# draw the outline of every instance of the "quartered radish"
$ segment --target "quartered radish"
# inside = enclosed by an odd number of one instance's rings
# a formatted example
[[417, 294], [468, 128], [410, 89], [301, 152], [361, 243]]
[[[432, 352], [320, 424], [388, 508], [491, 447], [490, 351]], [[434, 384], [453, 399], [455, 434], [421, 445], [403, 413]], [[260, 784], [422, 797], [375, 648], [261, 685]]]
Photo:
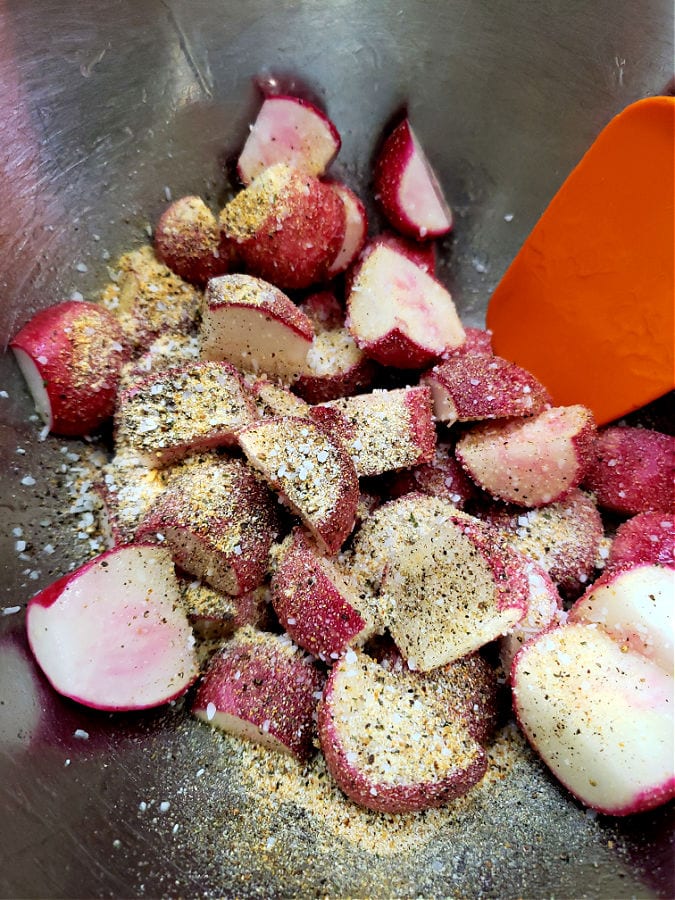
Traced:
[[157, 256], [175, 273], [187, 281], [202, 286], [211, 278], [226, 273], [234, 260], [233, 246], [221, 241], [217, 219], [201, 198], [187, 195], [172, 203], [160, 217], [154, 235], [154, 245]]
[[450, 502], [459, 509], [463, 509], [468, 502], [475, 497], [478, 492], [476, 487], [466, 474], [454, 456], [454, 443], [439, 440], [435, 449], [433, 459], [426, 463], [419, 464], [399, 472], [387, 481], [387, 494], [392, 500], [411, 492], [417, 492], [438, 497]]
[[335, 182], [328, 183], [342, 201], [345, 209], [345, 234], [342, 245], [334, 260], [327, 269], [327, 276], [331, 278], [345, 271], [357, 258], [362, 249], [366, 239], [368, 227], [368, 222], [365, 208], [358, 196], [345, 185]]
[[58, 692], [86, 706], [115, 711], [142, 709], [161, 705], [182, 694], [198, 675], [192, 632], [181, 604], [180, 593], [170, 556], [165, 549], [146, 545], [132, 545], [109, 551], [91, 560], [80, 568], [60, 579], [31, 599], [27, 613], [27, 629], [29, 642], [36, 659], [50, 682]]
[[265, 616], [269, 599], [269, 590], [263, 586], [236, 596], [219, 591], [202, 581], [182, 578], [180, 584], [183, 605], [196, 634], [204, 640], [222, 639], [230, 636], [238, 629], [246, 625], [258, 625]]
[[351, 334], [344, 328], [337, 328], [330, 331], [322, 331], [316, 335], [307, 356], [307, 373], [299, 376], [293, 385], [293, 390], [309, 403], [315, 404], [353, 395], [369, 388], [375, 379], [377, 367], [357, 346]]
[[280, 95], [266, 97], [251, 128], [238, 161], [237, 170], [242, 182], [247, 185], [265, 169], [278, 163], [284, 163], [310, 175], [317, 176], [322, 175], [339, 150], [341, 143], [339, 133], [328, 117], [315, 105], [299, 97]]
[[100, 305], [84, 302], [68, 301], [40, 311], [11, 339], [10, 345], [33, 398], [37, 411], [51, 432], [67, 436], [83, 436], [100, 427], [113, 413], [122, 367], [128, 357], [126, 339], [117, 320]]
[[376, 195], [384, 213], [392, 225], [402, 233], [419, 240], [438, 237], [449, 232], [453, 226], [453, 217], [438, 181], [408, 120], [404, 119], [384, 142], [374, 169], [374, 184]]

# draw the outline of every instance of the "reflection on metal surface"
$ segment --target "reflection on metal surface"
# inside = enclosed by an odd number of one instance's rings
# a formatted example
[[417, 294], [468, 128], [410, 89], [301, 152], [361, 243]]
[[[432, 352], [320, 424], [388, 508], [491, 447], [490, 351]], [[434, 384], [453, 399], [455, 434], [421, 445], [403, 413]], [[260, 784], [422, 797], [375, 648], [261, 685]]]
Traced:
[[[9, 0], [0, 13], [0, 243], [0, 332], [3, 342], [36, 310], [78, 293], [91, 300], [105, 279], [108, 260], [142, 240], [164, 206], [167, 185], [173, 196], [199, 192], [217, 205], [226, 189], [222, 166], [244, 137], [257, 98], [251, 78], [260, 73], [294, 74], [326, 103], [344, 138], [335, 173], [365, 193], [372, 151], [381, 126], [404, 101], [457, 214], [456, 235], [443, 243], [442, 278], [451, 286], [467, 324], [481, 324], [488, 295], [554, 192], [608, 118], [635, 99], [659, 91], [672, 75], [672, 5], [667, 0], [566, 5], [525, 0], [415, 0], [395, 5], [366, 0], [248, 1], [244, 3], [112, 0], [83, 4]], [[23, 651], [10, 651], [0, 674], [10, 706], [0, 706], [0, 795], [5, 827], [0, 849], [0, 896], [265, 895], [315, 894], [573, 895], [612, 897], [671, 893], [669, 810], [617, 824], [589, 818], [527, 755], [521, 794], [504, 787], [476, 809], [455, 842], [442, 840], [407, 856], [383, 858], [343, 845], [318, 843], [318, 823], [292, 803], [273, 822], [277, 845], [271, 846], [261, 798], [253, 800], [223, 756], [227, 745], [175, 708], [140, 716], [115, 716], [88, 711], [55, 697]], [[62, 486], [62, 447], [79, 450], [77, 441], [40, 442], [25, 388], [7, 354], [0, 361], [0, 438], [2, 606], [20, 605], [81, 556]], [[24, 626], [21, 614], [0, 617], [0, 633], [20, 642]], [[11, 531], [22, 528], [29, 558], [19, 560]], [[20, 484], [27, 472], [37, 477], [37, 490]], [[47, 542], [56, 549], [51, 557], [40, 552]]]

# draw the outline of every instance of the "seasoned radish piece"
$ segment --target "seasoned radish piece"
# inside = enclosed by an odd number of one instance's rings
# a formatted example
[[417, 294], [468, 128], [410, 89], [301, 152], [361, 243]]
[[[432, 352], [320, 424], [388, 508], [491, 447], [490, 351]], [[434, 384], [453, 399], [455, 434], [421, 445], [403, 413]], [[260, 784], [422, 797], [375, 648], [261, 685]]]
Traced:
[[595, 439], [595, 427], [591, 411], [580, 405], [550, 408], [534, 417], [477, 426], [460, 438], [456, 447], [456, 456], [471, 478], [482, 488], [496, 498], [525, 507], [541, 506], [561, 499], [581, 483], [590, 463]]
[[313, 756], [314, 718], [317, 704], [324, 682], [324, 676], [312, 661], [293, 644], [288, 637], [259, 632], [248, 626], [239, 630], [233, 639], [213, 657], [196, 693], [192, 708], [193, 714], [202, 721], [238, 737], [247, 739], [271, 749], [290, 754], [302, 760]]
[[550, 398], [545, 388], [532, 375], [513, 363], [495, 356], [461, 356], [441, 363], [423, 376], [422, 382], [431, 388], [434, 404], [434, 414], [437, 420], [450, 425], [457, 421], [463, 422], [499, 418], [532, 416], [542, 412], [550, 403]]
[[325, 423], [343, 443], [353, 460], [358, 476], [371, 476], [428, 462], [433, 458], [436, 442], [436, 433], [431, 411], [430, 391], [425, 386], [392, 390], [376, 390], [371, 393], [332, 401], [316, 408], [311, 415], [321, 417], [321, 409], [333, 410], [341, 416], [325, 418]]
[[333, 261], [328, 268], [327, 277], [332, 278], [348, 269], [357, 258], [362, 249], [366, 239], [368, 227], [368, 222], [365, 208], [358, 196], [345, 185], [335, 182], [330, 182], [329, 185], [341, 199], [344, 205], [346, 218], [345, 225], [345, 234], [342, 245]]
[[270, 548], [278, 533], [277, 503], [265, 486], [259, 481], [249, 467], [237, 460], [224, 461], [216, 458], [187, 467], [169, 480], [168, 486], [155, 502], [140, 524], [136, 538], [161, 540], [170, 550], [174, 560], [182, 569], [227, 594], [238, 595], [251, 591], [261, 584], [268, 569]]
[[272, 604], [281, 624], [297, 644], [325, 662], [332, 664], [349, 646], [361, 646], [375, 631], [373, 612], [367, 597], [362, 599], [344, 575], [333, 562], [322, 555], [300, 529], [296, 528], [281, 547], [270, 589]]
[[113, 413], [122, 367], [128, 356], [125, 337], [116, 319], [100, 305], [84, 302], [68, 301], [40, 311], [11, 339], [10, 345], [33, 398], [37, 411], [51, 432], [67, 436], [86, 436], [103, 424]]
[[352, 395], [369, 387], [375, 379], [376, 365], [359, 349], [350, 333], [344, 327], [329, 331], [323, 331], [317, 334], [307, 355], [307, 364], [308, 374], [300, 375], [293, 385], [293, 390], [309, 403], [314, 404]]
[[208, 360], [226, 360], [245, 370], [290, 379], [307, 370], [307, 357], [314, 335], [312, 323], [284, 293], [261, 279], [241, 274], [234, 274], [212, 279], [209, 283], [205, 294], [201, 327], [201, 357]]
[[442, 236], [453, 228], [453, 216], [434, 173], [418, 140], [413, 131], [408, 119], [403, 119], [382, 145], [374, 170], [374, 185], [376, 196], [386, 217], [395, 228], [402, 233], [419, 240]]
[[463, 716], [449, 715], [442, 687], [404, 670], [393, 671], [360, 652], [349, 650], [331, 671], [319, 709], [319, 738], [329, 772], [345, 794], [358, 804], [374, 810], [391, 813], [409, 812], [441, 806], [471, 789], [483, 776], [487, 767], [486, 755]]
[[584, 484], [595, 493], [598, 503], [602, 507], [619, 513], [630, 514], [652, 511], [672, 513], [674, 500], [675, 454], [675, 437], [651, 430], [631, 427], [608, 427], [599, 432], [592, 459]]
[[427, 274], [434, 276], [436, 272], [436, 248], [432, 242], [422, 243], [405, 238], [392, 232], [385, 232], [376, 236], [364, 251], [364, 255], [378, 246], [383, 245], [390, 247], [405, 256], [424, 270]]
[[380, 606], [388, 619], [389, 631], [411, 669], [429, 671], [474, 651], [512, 629], [526, 615], [529, 590], [521, 561], [504, 546], [490, 529], [460, 513], [450, 504], [437, 498], [418, 498], [407, 504], [409, 516], [393, 534], [381, 583]]
[[338, 329], [344, 326], [345, 313], [342, 305], [333, 290], [326, 289], [312, 293], [303, 299], [299, 305], [300, 309], [311, 321], [316, 333]]
[[101, 301], [118, 319], [126, 336], [139, 351], [147, 349], [154, 340], [162, 334], [187, 334], [194, 331], [197, 323], [202, 292], [182, 279], [156, 258], [152, 247], [145, 246], [121, 256], [116, 265], [114, 279], [103, 291]]
[[594, 571], [603, 534], [603, 524], [593, 498], [584, 492], [574, 488], [562, 501], [527, 511], [520, 508], [496, 504], [480, 513], [482, 519], [500, 529], [509, 543], [516, 549], [542, 566], [565, 596], [577, 596], [582, 586], [587, 584]]
[[152, 373], [176, 367], [183, 363], [199, 362], [199, 342], [196, 335], [168, 334], [155, 339], [144, 353], [125, 364], [122, 369], [119, 392], [123, 392]]
[[602, 575], [575, 604], [570, 611], [570, 621], [599, 625], [619, 644], [624, 652], [635, 651], [651, 659], [667, 673], [673, 673], [675, 590], [675, 576], [671, 570], [659, 566], [641, 565], [631, 569]]
[[175, 273], [186, 281], [203, 286], [209, 279], [223, 274], [228, 271], [233, 260], [233, 253], [226, 243], [221, 241], [217, 220], [201, 198], [194, 196], [186, 196], [172, 203], [161, 216], [155, 229], [154, 244], [157, 257]]
[[618, 528], [610, 549], [605, 571], [614, 571], [635, 566], [643, 563], [675, 568], [675, 515], [656, 512], [649, 512], [636, 515]]
[[339, 134], [334, 125], [321, 110], [306, 100], [291, 96], [277, 95], [266, 97], [252, 126], [238, 161], [237, 170], [243, 184], [248, 185], [267, 168], [278, 163], [284, 163], [310, 175], [317, 176], [322, 175], [339, 150], [341, 143]]
[[141, 464], [137, 456], [128, 450], [121, 450], [103, 469], [103, 480], [94, 486], [101, 502], [99, 513], [99, 524], [109, 546], [132, 543], [141, 520], [167, 485], [162, 471], [150, 468]]
[[269, 600], [269, 590], [263, 586], [238, 596], [228, 595], [198, 580], [188, 580], [184, 578], [179, 581], [183, 604], [191, 624], [199, 636], [204, 640], [222, 639], [231, 636], [237, 629], [247, 625], [258, 625], [265, 614]]
[[467, 502], [476, 496], [477, 490], [474, 484], [466, 475], [454, 456], [454, 443], [438, 441], [433, 458], [430, 462], [421, 464], [397, 473], [388, 481], [388, 495], [392, 500], [411, 492], [418, 492], [443, 499], [450, 502], [459, 509], [463, 509]]
[[180, 602], [180, 594], [171, 559], [166, 549], [144, 545], [133, 545], [108, 551], [55, 582], [29, 600], [26, 621], [28, 639], [35, 658], [52, 685], [59, 693], [89, 707], [117, 711], [142, 709], [161, 705], [182, 694], [198, 675], [193, 635]]
[[523, 556], [522, 563], [528, 583], [527, 611], [525, 617], [505, 636], [500, 639], [499, 646], [500, 661], [505, 674], [508, 678], [516, 654], [528, 640], [554, 625], [564, 624], [568, 616], [563, 609], [562, 600], [555, 585], [546, 571], [541, 565]]
[[348, 309], [347, 324], [358, 345], [366, 354], [382, 364], [406, 369], [422, 367], [436, 361], [464, 342], [465, 334], [450, 294], [443, 286], [401, 252], [383, 244], [374, 249], [365, 257], [354, 277], [347, 301]]
[[326, 277], [328, 268], [334, 261], [344, 242], [346, 219], [344, 203], [331, 187], [282, 163], [278, 163], [265, 170], [223, 209], [220, 216], [221, 233], [224, 239], [235, 244], [237, 252], [249, 272], [273, 283], [283, 289], [306, 287]]
[[492, 331], [480, 329], [473, 327], [465, 327], [466, 341], [458, 348], [451, 351], [448, 356], [453, 358], [461, 356], [493, 356], [492, 342]]
[[115, 432], [118, 446], [132, 450], [144, 465], [161, 466], [193, 452], [236, 443], [236, 431], [257, 418], [255, 403], [237, 370], [227, 363], [207, 362], [190, 364], [183, 367], [161, 371], [149, 376], [123, 393], [119, 399], [115, 419]]
[[298, 416], [303, 417], [309, 415], [310, 405], [295, 395], [287, 388], [264, 377], [254, 380], [250, 385], [250, 389], [260, 416], [260, 418], [287, 416]]
[[519, 722], [529, 741], [559, 780], [584, 804], [602, 813], [613, 815], [636, 813], [665, 803], [675, 795], [673, 720], [673, 678], [651, 660], [637, 653], [623, 651], [621, 645], [596, 625], [573, 624], [545, 632], [526, 645], [516, 657], [512, 673], [514, 706]]
[[308, 418], [292, 417], [269, 418], [243, 429], [238, 436], [239, 443], [251, 464], [260, 471], [271, 487], [280, 493], [281, 498], [304, 522], [323, 551], [331, 555], [336, 554], [353, 529], [359, 496], [358, 481], [353, 462], [342, 446]]

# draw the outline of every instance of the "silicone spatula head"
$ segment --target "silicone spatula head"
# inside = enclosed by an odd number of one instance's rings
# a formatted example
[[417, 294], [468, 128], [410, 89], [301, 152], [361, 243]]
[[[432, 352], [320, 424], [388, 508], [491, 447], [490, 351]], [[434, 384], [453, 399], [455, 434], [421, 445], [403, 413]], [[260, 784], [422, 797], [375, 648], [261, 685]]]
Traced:
[[512, 263], [490, 300], [487, 315], [495, 352], [531, 371], [547, 386], [556, 405], [583, 404], [592, 409], [599, 424], [611, 421], [667, 393], [675, 384], [674, 338], [675, 248], [675, 97], [655, 97], [632, 104], [609, 123], [559, 190]]

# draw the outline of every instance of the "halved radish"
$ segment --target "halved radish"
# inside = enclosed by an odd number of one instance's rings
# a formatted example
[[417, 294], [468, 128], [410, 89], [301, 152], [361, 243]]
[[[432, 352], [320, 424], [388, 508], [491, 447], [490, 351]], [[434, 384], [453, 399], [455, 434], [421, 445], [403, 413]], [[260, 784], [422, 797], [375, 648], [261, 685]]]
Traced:
[[526, 644], [516, 657], [512, 672], [514, 707], [520, 724], [531, 744], [560, 781], [587, 806], [608, 815], [625, 815], [646, 810], [667, 802], [675, 795], [673, 712], [673, 677], [651, 660], [634, 651], [624, 652], [621, 645], [596, 625], [572, 624], [542, 634]]
[[418, 240], [437, 237], [447, 233], [453, 228], [453, 216], [434, 173], [418, 140], [408, 120], [404, 119], [387, 138], [380, 151], [374, 170], [374, 185], [377, 198], [386, 217], [397, 230]]
[[[343, 444], [352, 458], [359, 476], [371, 476], [428, 462], [433, 458], [436, 442], [436, 433], [431, 411], [431, 396], [428, 388], [421, 386], [388, 391], [382, 390], [331, 401], [315, 408], [311, 414], [316, 420], [320, 420]], [[323, 410], [340, 413], [337, 417], [323, 418]]]
[[451, 715], [445, 704], [443, 686], [422, 680], [406, 670], [392, 671], [360, 652], [349, 650], [331, 671], [319, 709], [319, 738], [329, 771], [343, 792], [359, 805], [378, 811], [393, 813], [409, 812], [440, 806], [465, 793], [483, 777], [487, 767], [486, 753], [463, 717]]
[[608, 427], [599, 432], [590, 467], [584, 481], [585, 486], [595, 493], [599, 506], [621, 513], [632, 514], [650, 511], [673, 512], [675, 465], [675, 437], [648, 429], [628, 427]]
[[542, 412], [550, 403], [548, 392], [531, 374], [513, 363], [495, 356], [460, 356], [437, 365], [423, 376], [422, 383], [431, 387], [434, 404], [434, 412], [436, 419], [450, 425], [457, 421], [464, 422], [499, 418], [532, 416]]
[[330, 331], [322, 331], [316, 335], [307, 356], [307, 373], [299, 376], [293, 385], [293, 390], [308, 402], [314, 404], [350, 396], [368, 388], [374, 382], [377, 367], [357, 346], [351, 334], [344, 328], [338, 328]]
[[125, 391], [119, 399], [115, 419], [115, 434], [118, 445], [133, 450], [141, 462], [152, 467], [166, 464], [192, 452], [236, 443], [235, 433], [241, 427], [257, 419], [255, 404], [239, 373], [233, 366], [223, 362], [203, 362], [157, 372]]
[[420, 368], [436, 361], [464, 342], [465, 334], [450, 293], [439, 283], [405, 255], [389, 246], [381, 244], [368, 254], [357, 269], [347, 301], [348, 307], [347, 324], [357, 343], [367, 355], [383, 364], [404, 368]]
[[221, 211], [220, 222], [223, 238], [235, 243], [238, 254], [249, 272], [273, 283], [282, 289], [306, 287], [326, 277], [328, 267], [333, 263], [344, 241], [346, 218], [344, 203], [329, 186], [281, 162], [263, 171]]
[[29, 642], [38, 663], [53, 686], [58, 692], [84, 705], [100, 709], [119, 711], [148, 708], [160, 705], [182, 694], [198, 675], [192, 632], [181, 605], [179, 590], [170, 556], [165, 549], [146, 545], [132, 545], [109, 551], [95, 558], [34, 596], [29, 603], [26, 622]]
[[199, 285], [204, 285], [210, 278], [221, 275], [228, 271], [233, 260], [233, 248], [221, 241], [217, 220], [201, 198], [187, 195], [172, 203], [161, 216], [155, 229], [154, 244], [157, 257], [175, 273], [187, 281]]
[[595, 427], [591, 411], [579, 405], [549, 409], [532, 418], [511, 420], [494, 424], [479, 425], [461, 437], [456, 446], [456, 456], [471, 478], [482, 488], [496, 498], [527, 507], [541, 506], [562, 499], [582, 481], [590, 465], [595, 439]]
[[155, 501], [139, 526], [136, 539], [163, 541], [170, 550], [174, 560], [181, 568], [219, 590], [232, 595], [239, 595], [259, 587], [268, 569], [270, 548], [278, 533], [277, 505], [273, 497], [248, 466], [234, 459], [228, 461], [215, 458], [207, 461], [199, 461], [181, 470], [169, 480], [167, 488]]
[[290, 754], [302, 760], [314, 754], [315, 712], [325, 678], [314, 663], [292, 643], [288, 637], [258, 632], [246, 625], [214, 656], [199, 686], [192, 707], [193, 714], [204, 722], [238, 737], [248, 739], [271, 749]]
[[100, 426], [113, 414], [122, 367], [128, 357], [128, 349], [122, 329], [112, 314], [99, 305], [85, 302], [68, 301], [40, 311], [11, 339], [10, 344], [35, 403], [36, 409], [52, 433], [70, 436], [85, 436]]
[[297, 527], [281, 547], [270, 588], [273, 607], [283, 627], [299, 645], [331, 665], [350, 646], [362, 645], [374, 632], [373, 609], [369, 609], [368, 598], [360, 596], [344, 575], [332, 561], [322, 556], [301, 530]]
[[651, 659], [663, 668], [665, 672], [672, 673], [673, 667], [675, 596], [675, 575], [667, 568], [650, 565], [640, 565], [629, 570], [603, 574], [572, 607], [569, 616], [571, 622], [596, 623], [609, 633], [619, 644], [624, 652], [635, 651]]
[[260, 471], [270, 485], [302, 520], [312, 533], [322, 550], [332, 555], [338, 551], [353, 529], [359, 495], [358, 480], [353, 462], [343, 447], [310, 419], [289, 416], [267, 419], [242, 429], [238, 436], [239, 443], [251, 464]]
[[367, 236], [368, 222], [365, 208], [358, 196], [345, 185], [335, 182], [329, 182], [329, 185], [341, 199], [344, 205], [346, 218], [345, 225], [345, 234], [342, 245], [334, 260], [327, 269], [327, 277], [332, 278], [345, 271], [357, 258], [362, 249]]
[[213, 279], [209, 282], [204, 299], [201, 328], [201, 357], [207, 360], [226, 360], [248, 371], [291, 379], [308, 370], [307, 357], [314, 335], [312, 323], [282, 291], [261, 279], [241, 274], [232, 274]]
[[242, 182], [247, 185], [265, 169], [278, 163], [284, 163], [310, 175], [317, 176], [322, 175], [339, 150], [341, 143], [339, 133], [328, 117], [317, 107], [306, 100], [292, 96], [276, 95], [266, 97], [252, 126], [238, 161], [237, 170]]
[[610, 549], [605, 571], [613, 571], [642, 564], [660, 565], [675, 568], [675, 515], [657, 512], [648, 512], [634, 516], [618, 528]]

